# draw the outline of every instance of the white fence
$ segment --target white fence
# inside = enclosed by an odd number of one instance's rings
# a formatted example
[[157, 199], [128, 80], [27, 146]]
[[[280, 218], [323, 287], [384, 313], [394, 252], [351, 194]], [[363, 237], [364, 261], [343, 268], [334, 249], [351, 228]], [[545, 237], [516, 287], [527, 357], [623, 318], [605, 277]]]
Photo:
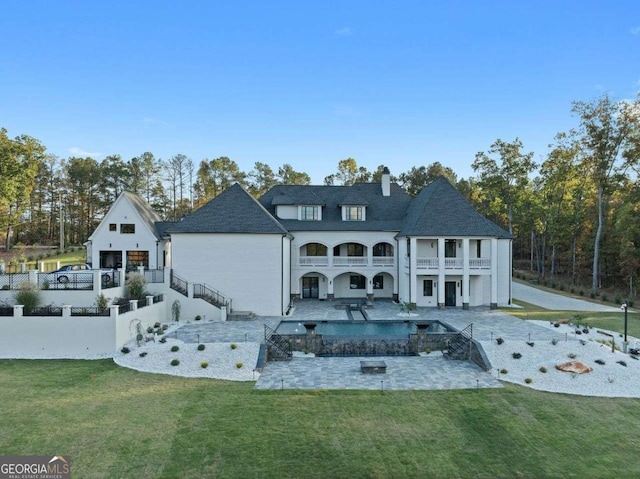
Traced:
[[153, 302], [153, 297], [149, 296], [145, 307], [137, 308], [137, 300], [132, 306], [132, 310], [124, 314], [118, 314], [119, 306], [111, 306], [109, 316], [71, 316], [71, 306], [62, 306], [62, 316], [22, 316], [22, 305], [14, 306], [14, 316], [0, 316], [0, 358], [28, 358], [32, 359], [55, 358], [68, 358], [91, 359], [103, 357], [110, 357], [127, 342], [135, 338], [137, 332], [135, 327], [138, 322], [143, 330], [157, 322], [164, 322], [166, 318], [166, 301]]

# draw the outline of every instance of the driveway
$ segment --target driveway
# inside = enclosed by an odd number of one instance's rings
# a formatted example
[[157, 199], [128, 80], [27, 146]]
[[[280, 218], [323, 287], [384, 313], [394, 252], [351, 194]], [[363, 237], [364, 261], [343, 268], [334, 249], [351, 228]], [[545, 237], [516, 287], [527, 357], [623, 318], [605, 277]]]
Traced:
[[538, 289], [515, 281], [512, 284], [513, 298], [547, 309], [552, 310], [585, 311], [602, 312], [620, 312], [620, 307], [602, 305], [579, 299], [572, 298]]

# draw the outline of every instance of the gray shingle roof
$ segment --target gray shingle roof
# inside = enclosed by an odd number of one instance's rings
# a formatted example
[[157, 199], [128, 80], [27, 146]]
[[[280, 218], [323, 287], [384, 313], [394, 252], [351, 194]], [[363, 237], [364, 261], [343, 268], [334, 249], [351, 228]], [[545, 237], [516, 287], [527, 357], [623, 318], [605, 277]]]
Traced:
[[[383, 196], [380, 183], [357, 183], [351, 186], [286, 185], [278, 185], [273, 187], [258, 200], [275, 218], [275, 205], [280, 204], [277, 199], [274, 204], [274, 198], [287, 197], [292, 198], [305, 197], [311, 193], [320, 200], [320, 203], [292, 203], [296, 204], [323, 204], [322, 221], [304, 221], [279, 219], [279, 222], [291, 232], [298, 231], [399, 231], [408, 207], [412, 199], [398, 184], [392, 183], [390, 196]], [[342, 211], [340, 205], [346, 204], [367, 205], [366, 221], [342, 221]]]
[[161, 239], [161, 234], [156, 227], [156, 222], [159, 222], [161, 219], [157, 212], [151, 207], [149, 203], [140, 196], [131, 192], [126, 191], [122, 193], [137, 212], [142, 220], [143, 220], [158, 239]]
[[402, 228], [398, 236], [488, 236], [506, 238], [513, 237], [506, 230], [479, 214], [460, 192], [453, 187], [445, 177], [439, 177], [420, 192], [410, 205]]
[[193, 213], [168, 228], [168, 233], [234, 233], [257, 234], [287, 234], [287, 230], [256, 200], [240, 186], [236, 183], [208, 202]]
[[324, 202], [310, 189], [281, 189], [278, 193], [273, 195], [271, 202], [271, 205], [305, 205], [324, 206]]

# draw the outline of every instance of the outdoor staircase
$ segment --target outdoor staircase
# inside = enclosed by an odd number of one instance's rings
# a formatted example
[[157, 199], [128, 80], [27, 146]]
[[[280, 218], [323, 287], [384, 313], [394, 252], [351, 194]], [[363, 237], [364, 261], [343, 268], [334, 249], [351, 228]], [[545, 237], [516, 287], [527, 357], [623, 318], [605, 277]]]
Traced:
[[267, 345], [267, 360], [290, 360], [292, 356], [291, 346], [288, 340], [283, 339], [280, 335], [276, 334], [275, 330], [264, 324], [265, 337], [265, 341]]
[[473, 330], [473, 325], [471, 324], [457, 334], [454, 338], [449, 341], [447, 349], [448, 350], [442, 354], [448, 359], [461, 360], [466, 360], [470, 359], [470, 353]]
[[[201, 299], [220, 309], [226, 309], [229, 313], [231, 310], [231, 299], [225, 297], [222, 293], [207, 285], [202, 283], [193, 283], [193, 298]], [[189, 293], [188, 281], [174, 273], [172, 269], [170, 279], [170, 288], [187, 297], [188, 297]]]

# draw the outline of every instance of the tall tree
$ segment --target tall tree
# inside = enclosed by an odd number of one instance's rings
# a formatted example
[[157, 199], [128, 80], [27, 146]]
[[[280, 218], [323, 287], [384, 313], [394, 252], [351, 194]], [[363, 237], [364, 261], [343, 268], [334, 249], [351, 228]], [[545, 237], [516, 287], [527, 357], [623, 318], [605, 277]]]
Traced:
[[278, 181], [274, 172], [270, 166], [264, 163], [256, 162], [252, 171], [248, 174], [249, 180], [250, 178], [249, 190], [255, 198], [259, 197], [278, 183]]
[[597, 194], [597, 228], [594, 240], [592, 275], [592, 291], [597, 291], [599, 283], [600, 248], [605, 225], [605, 212], [615, 186], [623, 179], [629, 168], [637, 166], [640, 159], [640, 96], [633, 102], [620, 102], [611, 100], [607, 94], [591, 102], [574, 102], [572, 110], [580, 119], [580, 144], [583, 152], [581, 170], [588, 176], [595, 186]]
[[284, 164], [278, 168], [277, 178], [279, 183], [287, 185], [311, 185], [311, 178], [307, 173], [303, 172], [299, 172], [294, 169], [290, 164]]
[[[533, 152], [522, 153], [523, 143], [517, 138], [511, 143], [499, 139], [490, 146], [489, 154], [478, 152], [472, 165], [473, 170], [480, 173], [478, 184], [490, 194], [504, 202], [508, 221], [508, 230], [513, 235], [513, 218], [514, 206], [522, 193], [530, 182], [529, 175], [536, 167], [533, 157]], [[497, 160], [489, 155], [497, 155]]]
[[324, 181], [326, 185], [332, 185], [336, 184], [345, 186], [349, 186], [358, 182], [370, 182], [372, 175], [365, 167], [358, 166], [356, 160], [352, 158], [347, 158], [338, 162], [338, 172], [327, 176]]
[[435, 162], [427, 166], [413, 167], [407, 172], [400, 174], [398, 178], [400, 183], [411, 196], [415, 196], [426, 186], [440, 176], [444, 176], [455, 186], [457, 182], [457, 176], [451, 168], [443, 166], [440, 162]]

